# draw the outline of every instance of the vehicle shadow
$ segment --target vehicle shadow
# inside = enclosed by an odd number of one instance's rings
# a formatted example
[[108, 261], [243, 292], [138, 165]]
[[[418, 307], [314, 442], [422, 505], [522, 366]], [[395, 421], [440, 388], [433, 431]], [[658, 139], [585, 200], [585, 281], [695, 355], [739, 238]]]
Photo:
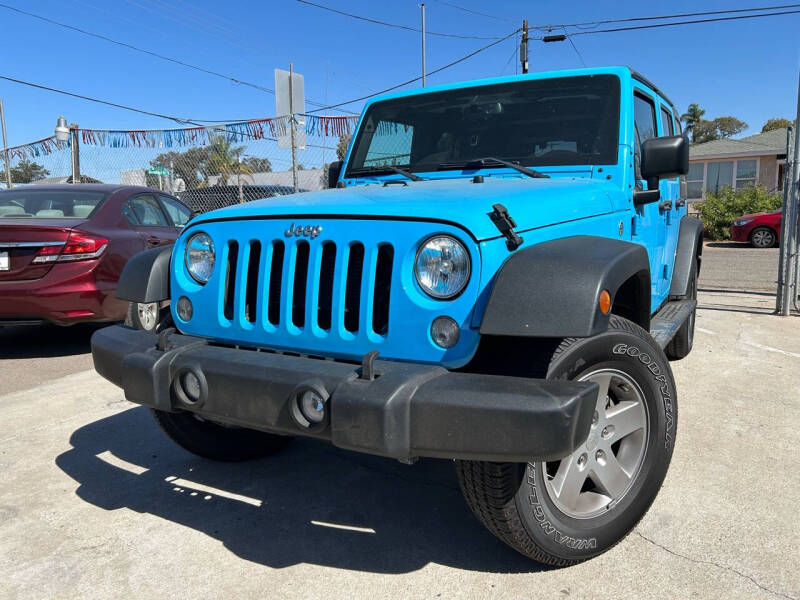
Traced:
[[109, 324], [78, 324], [66, 327], [61, 327], [53, 325], [32, 325], [5, 327], [0, 327], [0, 359], [7, 358], [43, 358], [65, 356], [89, 353], [91, 336], [98, 329]]
[[245, 560], [277, 568], [303, 563], [379, 573], [404, 573], [420, 569], [431, 562], [477, 571], [499, 573], [539, 571], [546, 568], [518, 554], [496, 539], [476, 521], [461, 496], [452, 463], [441, 460], [422, 460], [412, 467], [387, 459], [348, 452], [315, 440], [298, 439], [275, 457], [244, 463], [217, 463], [192, 456], [170, 442], [157, 426], [145, 408], [137, 407], [81, 427], [70, 436], [72, 448], [57, 457], [55, 464], [78, 483], [77, 496], [104, 510], [128, 509], [157, 516], [199, 531], [222, 542], [229, 550]]

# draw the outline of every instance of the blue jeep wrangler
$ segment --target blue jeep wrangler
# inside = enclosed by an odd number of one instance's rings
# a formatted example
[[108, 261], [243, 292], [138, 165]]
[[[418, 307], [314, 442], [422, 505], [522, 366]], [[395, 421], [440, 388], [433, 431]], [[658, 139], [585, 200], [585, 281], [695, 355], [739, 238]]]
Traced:
[[125, 268], [116, 294], [140, 306], [170, 301], [169, 313], [155, 332], [116, 326], [97, 331], [92, 340], [95, 367], [101, 375], [124, 389], [127, 400], [150, 407], [159, 425], [180, 446], [210, 460], [243, 460], [275, 453], [296, 435], [327, 440], [341, 448], [413, 462], [419, 457], [454, 459], [464, 496], [477, 518], [497, 537], [528, 557], [553, 565], [570, 565], [608, 550], [633, 528], [654, 500], [668, 470], [676, 432], [676, 390], [668, 359], [682, 359], [692, 347], [701, 241], [701, 223], [686, 216], [684, 175], [688, 168], [688, 145], [672, 102], [648, 80], [627, 68], [615, 67], [533, 74], [420, 89], [376, 98], [366, 106], [344, 161], [330, 166], [330, 189], [228, 207], [194, 218], [171, 249], [152, 249], [133, 258]]

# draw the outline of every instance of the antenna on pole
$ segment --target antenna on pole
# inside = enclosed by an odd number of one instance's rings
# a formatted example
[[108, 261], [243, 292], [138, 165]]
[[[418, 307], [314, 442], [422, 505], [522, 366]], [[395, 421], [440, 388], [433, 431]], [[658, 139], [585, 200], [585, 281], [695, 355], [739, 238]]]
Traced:
[[425, 5], [423, 2], [420, 6], [421, 10], [421, 43], [422, 65], [422, 87], [426, 87], [426, 35], [425, 12]]
[[528, 20], [523, 20], [521, 43], [520, 41], [520, 60], [523, 74], [528, 73], [529, 66], [528, 55]]

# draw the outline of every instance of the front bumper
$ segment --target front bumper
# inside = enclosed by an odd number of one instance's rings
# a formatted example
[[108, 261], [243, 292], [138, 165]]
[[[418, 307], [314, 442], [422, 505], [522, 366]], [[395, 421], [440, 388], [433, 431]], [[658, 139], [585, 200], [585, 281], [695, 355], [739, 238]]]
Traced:
[[749, 233], [751, 228], [746, 226], [731, 226], [730, 229], [731, 240], [739, 242], [749, 242]]
[[[374, 362], [375, 379], [366, 379], [361, 367], [348, 363], [212, 345], [200, 338], [175, 334], [151, 334], [121, 326], [112, 326], [95, 332], [91, 342], [95, 368], [103, 377], [124, 389], [127, 400], [164, 411], [188, 411], [217, 422], [286, 435], [302, 435], [325, 439], [342, 448], [409, 461], [419, 457], [429, 457], [518, 462], [559, 459], [570, 454], [587, 438], [599, 390], [596, 383], [542, 380], [451, 372], [439, 366], [383, 361]], [[327, 404], [329, 422], [325, 428], [309, 430], [297, 424], [291, 413], [298, 394], [309, 387], [322, 388], [330, 395]], [[200, 399], [192, 404], [180, 391], [179, 382], [188, 369], [200, 378]]]

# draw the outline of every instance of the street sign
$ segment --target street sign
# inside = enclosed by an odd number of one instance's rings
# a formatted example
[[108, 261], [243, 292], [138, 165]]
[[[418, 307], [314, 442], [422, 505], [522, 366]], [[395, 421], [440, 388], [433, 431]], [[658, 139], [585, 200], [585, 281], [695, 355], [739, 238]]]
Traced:
[[[275, 69], [274, 73], [275, 77], [276, 117], [294, 114], [297, 118], [295, 133], [295, 149], [305, 149], [306, 144], [305, 123], [303, 113], [305, 113], [304, 82], [303, 76], [296, 73], [292, 73], [290, 87], [290, 71], [279, 69]], [[278, 135], [277, 139], [278, 147], [283, 148], [292, 148], [290, 127], [287, 127], [286, 131]], [[289, 92], [291, 86], [291, 99]]]
[[167, 169], [163, 167], [154, 167], [147, 170], [147, 173], [152, 175], [156, 175], [169, 176], [171, 172]]

